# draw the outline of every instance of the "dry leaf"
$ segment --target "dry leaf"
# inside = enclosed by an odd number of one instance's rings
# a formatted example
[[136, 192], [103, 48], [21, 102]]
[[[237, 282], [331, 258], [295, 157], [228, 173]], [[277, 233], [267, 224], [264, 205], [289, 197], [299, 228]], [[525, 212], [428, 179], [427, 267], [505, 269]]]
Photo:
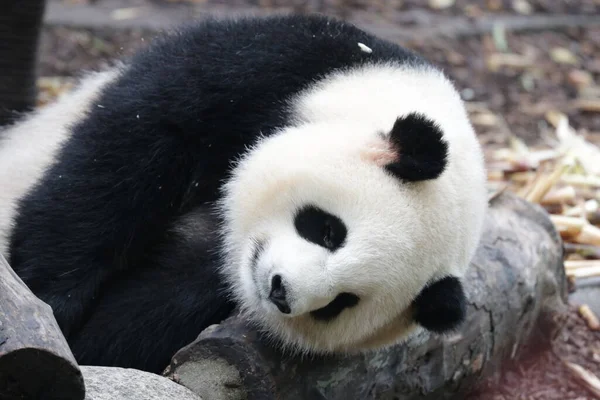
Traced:
[[600, 113], [600, 99], [577, 99], [573, 104], [574, 107], [581, 110], [591, 112], [596, 112]]
[[529, 2], [525, 0], [513, 0], [512, 5], [513, 9], [517, 12], [521, 14], [527, 15], [532, 13], [533, 12], [533, 8]]
[[[541, 203], [545, 205], [555, 204], [559, 204], [567, 202], [573, 202], [576, 197], [576, 192], [574, 186], [566, 186], [561, 188], [552, 190], [550, 191], [542, 198]], [[568, 214], [573, 216], [580, 215], [578, 214]]]
[[488, 56], [486, 60], [489, 71], [496, 71], [502, 66], [509, 67], [517, 69], [525, 69], [531, 67], [534, 63], [534, 59], [531, 57], [521, 55], [514, 53], [493, 53]]
[[579, 70], [575, 69], [570, 71], [567, 75], [567, 79], [569, 83], [577, 88], [582, 88], [593, 84], [593, 79], [592, 75], [588, 72], [583, 70]]
[[140, 14], [143, 9], [142, 7], [130, 7], [128, 8], [123, 8], [115, 9], [115, 10], [111, 12], [111, 18], [114, 20], [124, 20], [131, 19], [136, 17]]
[[574, 54], [569, 50], [563, 47], [556, 47], [550, 50], [550, 56], [554, 62], [564, 64], [574, 64], [578, 63], [578, 60]]

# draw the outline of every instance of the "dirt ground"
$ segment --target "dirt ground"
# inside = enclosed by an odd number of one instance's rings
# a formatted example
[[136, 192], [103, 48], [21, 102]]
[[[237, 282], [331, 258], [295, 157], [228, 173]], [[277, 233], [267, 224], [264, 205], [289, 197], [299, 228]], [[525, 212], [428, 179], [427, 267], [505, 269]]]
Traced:
[[575, 378], [563, 362], [573, 362], [597, 374], [600, 370], [600, 331], [591, 331], [584, 320], [579, 315], [574, 305], [567, 316], [563, 329], [553, 342], [550, 350], [535, 352], [527, 352], [521, 357], [517, 356], [515, 360], [507, 365], [501, 379], [490, 379], [463, 400], [590, 400], [598, 398], [584, 388], [581, 382]]
[[[600, 138], [600, 60], [600, 27], [592, 28], [575, 27], [566, 29], [478, 36], [455, 39], [446, 36], [427, 40], [416, 37], [404, 44], [444, 67], [460, 88], [463, 98], [471, 103], [470, 110], [479, 116], [473, 121], [485, 144], [505, 143], [512, 133], [529, 143], [538, 143], [554, 131], [545, 115], [552, 111], [564, 111], [573, 127], [588, 134], [595, 142]], [[478, 1], [456, 0], [453, 6], [442, 8], [428, 7], [428, 1], [410, 0], [318, 0], [310, 1], [288, 0], [235, 0], [226, 2], [214, 0], [122, 0], [122, 7], [151, 3], [165, 7], [185, 7], [192, 3], [251, 6], [273, 9], [294, 9], [344, 16], [357, 12], [373, 12], [394, 23], [404, 20], [404, 24], [410, 24], [404, 13], [419, 10], [415, 18], [466, 16], [474, 18], [496, 14], [525, 16], [531, 13], [552, 15], [573, 14], [600, 15], [600, 0], [565, 1], [561, 0], [524, 0], [518, 1], [486, 0]], [[466, 400], [537, 399], [583, 400], [596, 398], [572, 375], [560, 359], [573, 361], [600, 376], [600, 331], [591, 331], [573, 308], [562, 334], [554, 341], [553, 350], [519, 361], [512, 366], [500, 381], [487, 383]], [[115, 57], [126, 56], [151, 42], [157, 33], [138, 29], [112, 30], [92, 30], [49, 26], [44, 29], [41, 45], [40, 75], [44, 77], [72, 77], [88, 69], [94, 69]], [[49, 0], [53, 2], [102, 4], [103, 0]]]

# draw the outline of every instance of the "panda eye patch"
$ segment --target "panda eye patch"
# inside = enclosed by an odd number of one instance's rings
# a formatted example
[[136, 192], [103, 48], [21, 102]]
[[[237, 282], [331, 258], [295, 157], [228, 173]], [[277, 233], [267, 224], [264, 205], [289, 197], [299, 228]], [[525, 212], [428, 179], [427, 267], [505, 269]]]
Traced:
[[313, 205], [307, 205], [300, 209], [296, 214], [294, 220], [295, 227], [299, 235], [306, 240], [333, 251], [342, 246], [346, 238], [347, 232], [347, 228], [341, 219]]

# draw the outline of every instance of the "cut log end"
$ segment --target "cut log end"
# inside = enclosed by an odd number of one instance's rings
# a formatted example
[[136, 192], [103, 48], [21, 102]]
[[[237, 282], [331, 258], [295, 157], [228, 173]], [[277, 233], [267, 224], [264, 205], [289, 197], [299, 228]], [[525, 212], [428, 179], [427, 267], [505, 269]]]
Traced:
[[15, 399], [83, 399], [85, 395], [83, 378], [78, 367], [65, 358], [46, 349], [34, 348], [21, 348], [0, 357], [0, 380], [2, 388], [0, 392], [0, 398]]
[[52, 400], [56, 399], [83, 400], [85, 396], [84, 381], [78, 365], [54, 317], [51, 307], [36, 297], [10, 267], [2, 255], [0, 255], [0, 399], [42, 399]]
[[233, 316], [219, 325], [208, 328], [195, 341], [178, 352], [164, 374], [196, 392], [205, 400], [258, 398], [265, 399], [333, 399], [364, 398], [447, 399], [463, 392], [480, 381], [499, 372], [505, 360], [512, 358], [533, 340], [538, 346], [548, 342], [559, 328], [561, 317], [567, 310], [567, 282], [563, 264], [562, 240], [544, 210], [511, 194], [502, 194], [492, 199], [483, 237], [466, 279], [465, 287], [469, 301], [467, 320], [455, 335], [442, 337], [426, 333], [403, 344], [376, 352], [352, 356], [314, 357], [310, 359], [287, 357], [265, 343], [261, 336], [240, 318]]

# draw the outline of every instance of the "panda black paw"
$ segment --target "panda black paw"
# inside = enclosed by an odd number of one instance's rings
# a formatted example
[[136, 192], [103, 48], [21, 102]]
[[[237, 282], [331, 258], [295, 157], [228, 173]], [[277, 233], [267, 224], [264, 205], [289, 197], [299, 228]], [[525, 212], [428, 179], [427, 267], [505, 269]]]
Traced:
[[419, 325], [432, 332], [440, 334], [455, 330], [464, 320], [466, 316], [466, 297], [461, 282], [458, 278], [450, 276], [437, 281], [425, 287], [413, 302], [414, 314], [414, 319]]

